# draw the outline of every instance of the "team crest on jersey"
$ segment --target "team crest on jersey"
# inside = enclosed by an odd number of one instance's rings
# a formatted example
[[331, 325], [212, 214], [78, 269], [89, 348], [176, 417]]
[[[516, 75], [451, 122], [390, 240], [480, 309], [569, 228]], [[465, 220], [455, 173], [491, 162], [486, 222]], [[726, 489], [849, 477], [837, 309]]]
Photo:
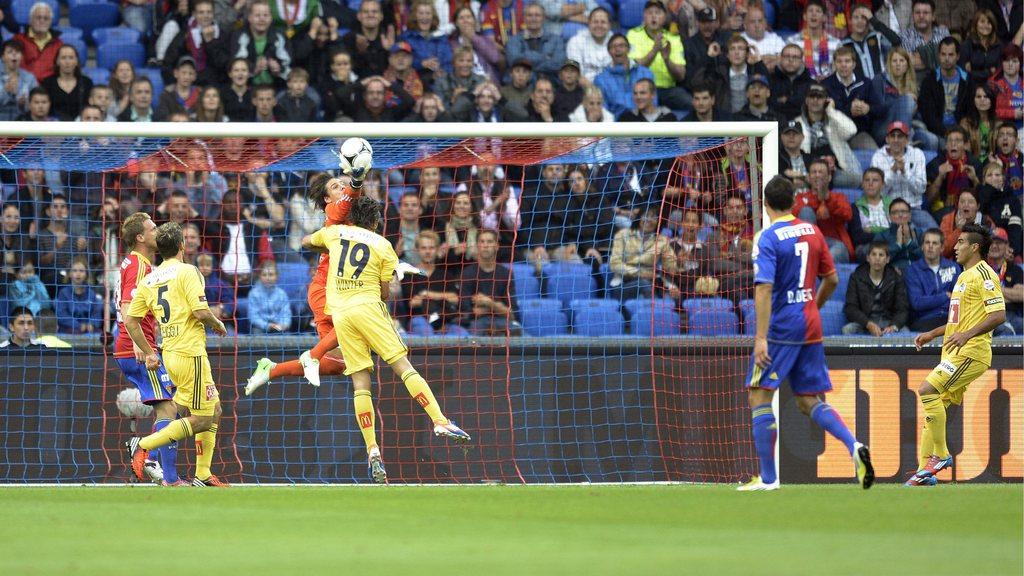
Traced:
[[983, 285], [986, 290], [991, 291], [995, 290], [995, 285], [993, 281], [991, 280], [984, 280]]
[[965, 283], [961, 283], [956, 286], [954, 290], [955, 292], [959, 292], [961, 293], [966, 292], [966, 285]]

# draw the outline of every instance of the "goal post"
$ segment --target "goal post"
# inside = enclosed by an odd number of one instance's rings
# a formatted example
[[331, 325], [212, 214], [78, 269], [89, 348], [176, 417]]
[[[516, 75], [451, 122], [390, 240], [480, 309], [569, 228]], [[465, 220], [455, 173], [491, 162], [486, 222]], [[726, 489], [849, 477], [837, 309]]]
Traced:
[[[0, 181], [20, 220], [15, 234], [35, 260], [51, 302], [36, 326], [71, 347], [30, 354], [1, 353], [3, 440], [11, 458], [0, 464], [0, 482], [118, 482], [129, 477], [120, 444], [132, 431], [148, 432], [150, 417], [119, 412], [117, 395], [130, 386], [110, 356], [118, 265], [126, 251], [116, 228], [128, 212], [141, 211], [186, 225], [186, 257], [218, 279], [230, 336], [208, 340], [224, 407], [214, 471], [230, 480], [252, 482], [365, 482], [365, 462], [347, 378], [330, 375], [318, 389], [293, 376], [281, 376], [249, 399], [240, 388], [261, 356], [283, 363], [317, 342], [306, 300], [311, 258], [294, 244], [323, 220], [302, 198], [309, 174], [337, 170], [337, 151], [345, 137], [365, 137], [374, 147], [374, 170], [364, 189], [382, 202], [386, 234], [403, 258], [433, 260], [438, 278], [406, 280], [390, 310], [410, 348], [413, 363], [427, 379], [447, 414], [475, 437], [468, 451], [431, 437], [421, 410], [385, 365], [377, 366], [374, 390], [379, 436], [391, 479], [401, 482], [733, 482], [755, 470], [742, 379], [749, 353], [751, 281], [749, 254], [752, 233], [764, 224], [760, 190], [778, 171], [778, 125], [771, 122], [487, 124], [483, 123], [381, 124], [36, 123], [0, 122]], [[279, 334], [260, 317], [260, 269], [274, 262], [278, 287], [288, 295], [289, 327]], [[71, 281], [77, 260], [86, 260], [86, 282], [104, 303], [98, 327], [79, 330], [89, 319]], [[470, 287], [496, 283], [512, 305], [499, 322], [475, 305]], [[476, 239], [485, 228], [498, 232], [497, 262], [508, 275], [495, 277], [481, 265]], [[438, 255], [421, 255], [423, 237], [434, 240]], [[7, 297], [0, 308], [6, 326], [13, 300]], [[190, 466], [190, 450], [181, 449], [181, 468]], [[449, 303], [422, 293], [456, 295]], [[49, 225], [66, 208], [66, 224]], [[732, 202], [747, 218], [726, 213]], [[403, 199], [418, 206], [403, 214]], [[72, 242], [55, 248], [54, 237]]]

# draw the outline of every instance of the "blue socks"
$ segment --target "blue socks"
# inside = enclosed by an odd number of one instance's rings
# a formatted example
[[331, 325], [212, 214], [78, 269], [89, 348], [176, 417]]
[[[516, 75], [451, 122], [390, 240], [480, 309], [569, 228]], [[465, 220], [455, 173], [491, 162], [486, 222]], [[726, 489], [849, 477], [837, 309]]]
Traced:
[[[157, 458], [163, 470], [164, 481], [168, 483], [173, 483], [179, 480], [176, 468], [177, 443], [173, 442], [170, 444], [155, 450]], [[155, 433], [163, 429], [173, 421], [168, 419], [157, 419], [154, 423], [152, 431]]]
[[820, 427], [840, 441], [844, 443], [851, 454], [853, 453], [856, 440], [838, 413], [827, 403], [821, 402], [814, 406], [810, 413], [811, 419]]
[[771, 404], [767, 403], [754, 407], [753, 414], [752, 427], [754, 442], [760, 464], [760, 476], [763, 483], [770, 484], [777, 480], [777, 474], [775, 464], [775, 444], [777, 440], [777, 430], [776, 421]]

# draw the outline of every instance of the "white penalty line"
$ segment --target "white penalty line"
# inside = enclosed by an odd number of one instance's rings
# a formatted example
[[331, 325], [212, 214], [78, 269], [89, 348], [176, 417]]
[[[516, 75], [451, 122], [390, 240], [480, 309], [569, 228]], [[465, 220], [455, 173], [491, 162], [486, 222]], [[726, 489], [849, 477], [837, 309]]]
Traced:
[[[281, 488], [367, 488], [408, 487], [412, 488], [425, 487], [463, 488], [484, 487], [521, 487], [525, 488], [536, 487], [590, 487], [605, 488], [641, 486], [720, 486], [729, 484], [673, 481], [627, 482], [587, 482], [565, 483], [506, 483], [496, 482], [462, 483], [390, 483], [386, 485], [349, 483], [232, 483], [230, 487], [258, 488], [262, 487]], [[163, 488], [151, 483], [0, 483], [0, 489], [66, 488]]]

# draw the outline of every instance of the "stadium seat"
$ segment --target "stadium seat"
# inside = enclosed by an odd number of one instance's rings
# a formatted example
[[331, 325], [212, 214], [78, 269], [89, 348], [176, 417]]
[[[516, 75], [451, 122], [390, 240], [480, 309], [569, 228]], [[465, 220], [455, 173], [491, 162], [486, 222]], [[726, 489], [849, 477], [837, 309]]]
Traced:
[[838, 192], [843, 193], [847, 198], [851, 205], [862, 195], [862, 190], [858, 188], [835, 188], [834, 190]]
[[125, 26], [118, 26], [114, 27], [109, 27], [97, 28], [92, 31], [92, 37], [96, 45], [103, 45], [111, 42], [126, 43], [137, 43], [141, 40], [141, 35], [139, 31]]
[[524, 263], [513, 263], [511, 267], [513, 275], [515, 296], [519, 303], [527, 299], [536, 299], [541, 297], [540, 290], [540, 281], [535, 274], [535, 268], [532, 264]]
[[688, 312], [688, 333], [692, 335], [710, 336], [729, 335], [736, 335], [738, 331], [738, 319], [735, 312], [718, 309], [698, 309], [692, 312]]
[[570, 322], [574, 325], [576, 325], [580, 312], [589, 309], [599, 308], [607, 311], [620, 312], [620, 304], [616, 300], [593, 298], [595, 299], [576, 299], [571, 301], [569, 305], [570, 317]]
[[53, 27], [60, 32], [60, 39], [66, 43], [69, 39], [75, 39], [84, 40], [83, 30], [70, 26], [65, 26], [61, 27]]
[[733, 310], [733, 302], [725, 298], [688, 298], [683, 301], [682, 306], [689, 314], [699, 310], [720, 310], [729, 311]]
[[561, 263], [552, 263], [544, 266], [543, 271], [545, 291], [544, 296], [550, 298], [555, 298], [566, 304], [575, 299], [588, 299], [593, 298], [597, 288], [590, 266], [585, 264]]
[[[92, 42], [92, 31], [99, 28], [116, 26], [119, 20], [120, 14], [118, 5], [104, 2], [94, 2], [85, 4], [80, 4], [71, 8], [69, 12], [69, 24], [82, 30], [84, 39]], [[113, 58], [114, 62], [121, 58]], [[111, 66], [99, 66], [109, 68]]]
[[743, 333], [747, 335], [754, 335], [756, 332], [756, 313], [754, 299], [744, 299], [739, 302], [739, 307], [742, 317], [744, 325]]
[[304, 262], [281, 262], [277, 264], [278, 276], [278, 286], [282, 288], [288, 295], [290, 300], [294, 302], [305, 302], [306, 298], [306, 290], [310, 280], [309, 265]]
[[149, 78], [153, 86], [153, 101], [156, 102], [159, 97], [159, 95], [164, 89], [164, 83], [162, 74], [160, 69], [156, 68], [136, 68], [136, 76], [145, 76]]
[[250, 331], [250, 327], [248, 317], [248, 298], [240, 298], [236, 300], [235, 314], [234, 316], [237, 323], [237, 330], [239, 334], [248, 334]]
[[42, 1], [46, 3], [51, 7], [54, 16], [53, 20], [55, 24], [60, 18], [60, 7], [57, 0], [14, 0], [11, 4], [11, 9], [15, 22], [23, 26], [29, 24], [29, 16], [32, 6], [38, 2]]
[[[111, 42], [97, 46], [97, 66], [103, 68], [112, 69], [119, 60], [128, 60], [137, 69], [143, 66], [145, 62], [145, 48], [142, 44], [132, 43]], [[158, 93], [154, 90], [154, 103], [156, 100]]]
[[643, 23], [643, 10], [646, 0], [624, 0], [620, 3], [619, 14], [619, 20], [621, 28], [625, 30], [638, 26]]
[[821, 310], [821, 316], [823, 336], [835, 336], [842, 335], [842, 329], [846, 322], [843, 310], [843, 299], [833, 299], [829, 300]]
[[[580, 307], [573, 315], [573, 333], [578, 336], [596, 337], [601, 336], [616, 336], [624, 334], [624, 318], [619, 311], [604, 304]], [[596, 299], [589, 302], [602, 302]]]
[[564, 335], [568, 333], [568, 322], [565, 314], [562, 310], [562, 303], [554, 299], [535, 299], [520, 300], [519, 307], [519, 312], [524, 330], [531, 336], [553, 336]]
[[623, 307], [629, 317], [634, 316], [637, 312], [645, 309], [649, 310], [653, 309], [674, 311], [676, 307], [675, 301], [670, 298], [640, 298], [627, 300], [623, 303]]
[[874, 150], [868, 150], [856, 149], [852, 151], [860, 164], [861, 172], [871, 166], [871, 161], [873, 156], [875, 152]]
[[648, 305], [638, 307], [631, 313], [630, 324], [630, 333], [639, 336], [672, 336], [681, 334], [681, 317], [674, 309], [660, 306], [651, 307], [648, 301]]
[[425, 316], [415, 316], [411, 318], [409, 326], [409, 334], [415, 336], [426, 337], [435, 335], [435, 331]]
[[561, 37], [563, 42], [567, 42], [580, 31], [587, 29], [587, 26], [581, 23], [575, 22], [567, 22], [562, 25]]
[[924, 158], [926, 164], [932, 160], [938, 155], [938, 151], [926, 150], [922, 150]]
[[83, 68], [83, 74], [90, 78], [94, 84], [108, 84], [111, 73], [105, 69], [88, 67], [90, 68]]

